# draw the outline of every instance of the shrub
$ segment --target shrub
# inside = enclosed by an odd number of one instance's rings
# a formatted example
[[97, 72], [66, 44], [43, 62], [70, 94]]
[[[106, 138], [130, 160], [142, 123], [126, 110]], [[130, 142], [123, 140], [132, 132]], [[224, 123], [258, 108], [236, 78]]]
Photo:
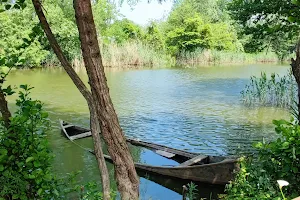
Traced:
[[59, 196], [57, 188], [58, 183], [51, 171], [51, 161], [53, 157], [48, 148], [47, 140], [45, 138], [45, 132], [47, 129], [49, 122], [47, 118], [48, 114], [43, 111], [41, 102], [36, 100], [32, 100], [29, 96], [31, 88], [25, 85], [21, 85], [22, 91], [19, 92], [19, 98], [16, 102], [17, 110], [11, 120], [10, 125], [8, 129], [1, 125], [0, 126], [1, 135], [0, 136], [0, 198], [9, 199], [52, 199]]
[[226, 186], [227, 195], [222, 198], [227, 199], [281, 199], [281, 194], [276, 180], [282, 179], [287, 180], [290, 184], [288, 187], [284, 188], [284, 192], [288, 198], [296, 197], [299, 192], [300, 187], [298, 183], [300, 177], [299, 173], [300, 169], [300, 127], [296, 122], [296, 120], [289, 122], [284, 120], [274, 121], [273, 122], [276, 126], [275, 130], [278, 135], [278, 139], [269, 143], [263, 142], [258, 142], [255, 146], [258, 150], [258, 157], [254, 158], [242, 159], [241, 164], [241, 169], [237, 174], [235, 180]]

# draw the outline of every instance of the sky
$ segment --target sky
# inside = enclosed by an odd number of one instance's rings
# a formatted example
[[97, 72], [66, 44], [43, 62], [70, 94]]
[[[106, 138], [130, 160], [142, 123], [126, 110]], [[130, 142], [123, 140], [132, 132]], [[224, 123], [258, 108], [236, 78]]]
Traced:
[[152, 0], [151, 3], [147, 3], [147, 0], [143, 0], [136, 4], [138, 5], [130, 7], [125, 0], [120, 9], [121, 14], [122, 14], [127, 18], [133, 21], [138, 24], [143, 25], [147, 25], [148, 22], [152, 20], [158, 20], [162, 19], [168, 15], [172, 7], [172, 1], [168, 0], [165, 2], [159, 3], [155, 0]]

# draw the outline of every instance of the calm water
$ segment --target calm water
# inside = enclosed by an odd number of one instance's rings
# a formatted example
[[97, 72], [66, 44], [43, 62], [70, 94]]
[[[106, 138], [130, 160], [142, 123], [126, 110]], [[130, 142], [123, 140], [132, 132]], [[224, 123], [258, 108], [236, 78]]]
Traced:
[[[248, 82], [251, 75], [259, 75], [262, 70], [268, 73], [275, 72], [281, 74], [285, 74], [289, 66], [254, 65], [250, 66], [218, 67], [209, 67], [194, 69], [129, 70], [106, 72], [111, 95], [123, 129], [127, 136], [190, 151], [213, 155], [229, 155], [252, 152], [252, 142], [260, 140], [264, 137], [268, 139], [274, 137], [273, 127], [271, 123], [272, 119], [287, 118], [289, 114], [284, 110], [267, 107], [251, 108], [244, 107], [240, 101], [240, 92]], [[87, 106], [84, 100], [64, 71], [60, 69], [14, 71], [9, 75], [9, 84], [17, 85], [26, 83], [35, 87], [31, 96], [44, 102], [46, 110], [49, 112], [52, 123], [52, 129], [49, 133], [50, 144], [56, 156], [55, 161], [55, 170], [62, 174], [77, 170], [83, 171], [80, 177], [83, 182], [94, 180], [99, 181], [99, 175], [94, 156], [83, 150], [64, 138], [59, 130], [58, 119], [62, 119], [88, 128], [89, 123]], [[176, 200], [182, 199], [180, 195], [151, 181], [146, 178], [141, 178], [141, 193], [142, 199], [169, 199]], [[134, 157], [136, 161], [159, 165], [163, 164], [173, 165], [177, 163], [168, 161], [143, 149], [133, 149]], [[92, 148], [91, 137], [77, 142], [81, 145]], [[87, 77], [83, 71], [78, 71], [79, 75], [86, 81]], [[111, 165], [109, 170], [113, 173]]]

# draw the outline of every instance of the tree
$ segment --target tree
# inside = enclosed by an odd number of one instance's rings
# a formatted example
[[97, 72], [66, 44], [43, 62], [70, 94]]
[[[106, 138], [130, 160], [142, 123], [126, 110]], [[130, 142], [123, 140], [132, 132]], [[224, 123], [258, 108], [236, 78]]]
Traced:
[[93, 101], [95, 103], [98, 120], [100, 123], [101, 132], [108, 147], [108, 151], [113, 161], [115, 168], [115, 174], [117, 181], [118, 189], [121, 194], [123, 200], [127, 200], [132, 199], [137, 200], [139, 196], [139, 180], [136, 173], [134, 163], [131, 155], [124, 135], [121, 128], [109, 94], [109, 91], [104, 71], [101, 54], [97, 37], [97, 34], [93, 17], [90, 0], [74, 0], [74, 6], [77, 25], [79, 31], [82, 53], [90, 84], [92, 93]]
[[[300, 51], [300, 43], [299, 39], [300, 21], [300, 0], [257, 0], [253, 1], [243, 0], [233, 0], [228, 7], [231, 12], [231, 16], [241, 25], [244, 34], [250, 35], [255, 42], [250, 45], [252, 49], [262, 49], [268, 46], [274, 45], [275, 48], [286, 43], [290, 43], [289, 39], [294, 42], [294, 48], [296, 52], [296, 59], [292, 59], [291, 67], [298, 86], [298, 120], [300, 124]], [[277, 43], [281, 42], [281, 44]]]
[[[98, 116], [95, 118], [91, 119], [91, 127], [95, 127], [99, 124], [102, 134], [107, 145], [115, 167], [115, 174], [119, 191], [121, 193], [122, 199], [138, 199], [139, 193], [139, 181], [135, 169], [132, 157], [131, 156], [123, 133], [118, 121], [112, 102], [110, 98], [103, 65], [94, 21], [92, 11], [91, 2], [87, 0], [82, 0], [74, 1], [74, 5], [76, 16], [76, 20], [80, 38], [82, 53], [89, 79], [89, 83], [91, 87], [91, 93], [86, 87], [82, 81], [75, 72], [61, 50], [50, 28], [42, 9], [40, 1], [36, 0], [32, 0], [34, 7], [51, 46], [61, 62], [64, 68], [74, 83], [87, 101], [90, 111], [92, 117]], [[93, 134], [96, 155], [98, 159], [99, 168], [103, 171], [105, 164], [103, 157], [99, 135], [99, 133], [92, 130], [92, 136]], [[109, 194], [107, 194], [107, 190], [104, 191], [104, 199], [109, 199]], [[92, 123], [97, 121], [97, 125]], [[103, 186], [105, 186], [105, 182], [103, 182]]]
[[184, 51], [192, 52], [198, 49], [205, 49], [228, 50], [235, 50], [236, 48], [237, 37], [229, 24], [223, 22], [211, 23], [206, 23], [200, 15], [196, 14], [192, 17], [186, 18], [180, 26], [172, 29], [168, 32], [167, 37], [167, 44], [171, 52], [176, 55]]
[[32, 0], [35, 10], [39, 18], [41, 24], [43, 28], [51, 46], [61, 63], [67, 73], [86, 100], [89, 108], [90, 114], [91, 132], [93, 137], [95, 153], [98, 163], [99, 168], [101, 172], [102, 180], [103, 194], [104, 192], [103, 199], [106, 200], [110, 200], [110, 188], [109, 177], [108, 172], [103, 154], [100, 136], [98, 130], [98, 122], [96, 116], [96, 104], [94, 104], [92, 95], [85, 85], [76, 73], [68, 61], [66, 57], [63, 53], [54, 36], [43, 12], [41, 4], [39, 0]]
[[[238, 0], [234, 0], [227, 5], [231, 16], [238, 24], [242, 35], [250, 36], [250, 38], [245, 45], [245, 50], [248, 52], [258, 52], [270, 47], [275, 51], [279, 57], [283, 54], [288, 54], [293, 47], [295, 47], [295, 43], [299, 35], [299, 24], [295, 23], [294, 21], [300, 13], [299, 9], [299, 5], [293, 4], [291, 0], [268, 0], [264, 1], [260, 0], [254, 1]], [[276, 48], [279, 46], [285, 46], [288, 48]]]

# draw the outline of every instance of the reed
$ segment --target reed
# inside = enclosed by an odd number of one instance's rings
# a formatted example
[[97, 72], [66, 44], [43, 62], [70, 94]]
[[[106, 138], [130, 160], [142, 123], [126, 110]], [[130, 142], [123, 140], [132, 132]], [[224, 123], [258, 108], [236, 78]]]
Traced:
[[[101, 45], [102, 54], [103, 62], [104, 66], [108, 68], [133, 68], [148, 67], [153, 68], [170, 67], [175, 65], [175, 59], [170, 56], [163, 51], [156, 50], [152, 47], [137, 41], [132, 42], [128, 42], [123, 44], [116, 44], [112, 43], [108, 45]], [[84, 66], [83, 60], [80, 57], [73, 59], [72, 64], [74, 68], [76, 68]]]
[[242, 98], [243, 102], [247, 105], [255, 105], [272, 106], [288, 108], [293, 108], [295, 104], [297, 91], [297, 86], [291, 70], [289, 70], [287, 74], [281, 77], [278, 74], [272, 73], [269, 79], [266, 74], [267, 73], [262, 72], [260, 77], [253, 76], [250, 78], [250, 82], [241, 93]]
[[138, 41], [132, 42], [127, 42], [123, 44], [117, 44], [103, 45], [102, 48], [104, 65], [107, 67], [138, 67], [142, 66], [151, 67], [170, 67], [175, 64], [175, 60], [168, 54], [161, 50], [157, 50], [149, 45], [147, 45]]
[[280, 61], [275, 53], [271, 52], [265, 53], [267, 52], [263, 52], [256, 54], [252, 54], [241, 52], [231, 52], [225, 51], [209, 50], [197, 49], [196, 51], [192, 52], [182, 52], [177, 58], [177, 64], [180, 65], [188, 66], [199, 65], [214, 65], [233, 64], [256, 63], [263, 63], [280, 62]]

